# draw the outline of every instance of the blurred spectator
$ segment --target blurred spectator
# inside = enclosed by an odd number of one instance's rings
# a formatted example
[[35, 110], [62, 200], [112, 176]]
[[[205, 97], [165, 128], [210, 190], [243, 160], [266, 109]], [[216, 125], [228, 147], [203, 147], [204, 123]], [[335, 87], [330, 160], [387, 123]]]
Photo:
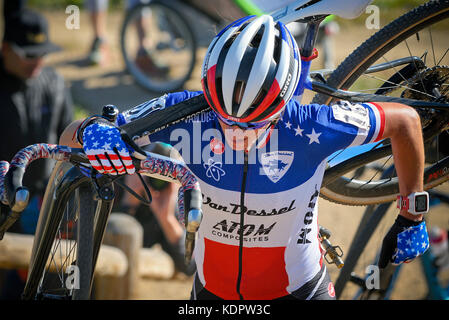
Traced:
[[[177, 208], [178, 190], [179, 186], [177, 184], [153, 178], [145, 178], [152, 197], [152, 201], [150, 206], [146, 206], [128, 192], [123, 193], [118, 209], [122, 212], [132, 215], [140, 222], [143, 228], [144, 232], [143, 246], [147, 248], [151, 247], [156, 244], [160, 244], [162, 249], [173, 259], [176, 270], [191, 276], [195, 271], [195, 265], [193, 261], [189, 266], [185, 266], [184, 262], [185, 244], [185, 229], [178, 221], [175, 215]], [[167, 156], [176, 151], [166, 144], [160, 143], [153, 143], [143, 148], [147, 151]], [[126, 184], [139, 194], [143, 196], [145, 191], [143, 186], [137, 175], [126, 175]]]
[[[106, 26], [107, 24], [108, 0], [86, 0], [86, 6], [90, 14], [91, 22], [94, 34], [94, 38], [87, 59], [88, 64], [100, 65], [104, 66], [110, 61], [110, 48], [108, 44]], [[144, 26], [142, 24], [142, 19], [137, 19], [135, 25], [139, 43], [135, 62], [139, 67], [144, 72], [158, 76], [162, 76], [168, 73], [169, 70], [167, 66], [161, 65], [152, 57], [150, 53], [145, 47], [146, 34]], [[141, 2], [141, 0], [126, 0], [126, 11], [129, 11]]]
[[[63, 130], [73, 119], [73, 114], [71, 98], [62, 77], [51, 68], [44, 66], [45, 55], [61, 49], [49, 40], [47, 20], [41, 15], [28, 9], [23, 8], [23, 3], [10, 0], [5, 0], [4, 12], [5, 18], [4, 33], [0, 57], [0, 97], [2, 112], [0, 119], [0, 136], [4, 139], [0, 145], [0, 159], [10, 161], [18, 150], [34, 143], [57, 143], [59, 137]], [[36, 227], [42, 197], [53, 163], [44, 159], [31, 164], [24, 179], [24, 185], [29, 188], [31, 195], [30, 204], [22, 214], [20, 219], [13, 225], [9, 231], [22, 233], [33, 234]], [[21, 290], [16, 286], [4, 286], [5, 290], [14, 288]], [[24, 281], [23, 272], [16, 280]], [[14, 298], [14, 293], [10, 292], [9, 298]]]

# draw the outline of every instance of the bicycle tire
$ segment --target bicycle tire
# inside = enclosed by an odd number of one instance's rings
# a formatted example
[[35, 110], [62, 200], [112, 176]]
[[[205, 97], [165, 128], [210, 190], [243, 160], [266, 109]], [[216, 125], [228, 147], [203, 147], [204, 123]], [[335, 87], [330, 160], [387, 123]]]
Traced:
[[[93, 203], [92, 190], [88, 178], [82, 175], [77, 169], [68, 163], [58, 162], [54, 168], [45, 193], [32, 250], [29, 272], [22, 299], [26, 300], [37, 299], [57, 299], [88, 300], [90, 296], [95, 259], [93, 238], [95, 211], [97, 206]], [[65, 274], [72, 265], [77, 266], [71, 278]], [[65, 260], [57, 262], [54, 256], [59, 254], [55, 251], [59, 251], [60, 257]], [[64, 215], [67, 215], [67, 225], [62, 224]], [[68, 223], [77, 223], [69, 230]], [[56, 274], [49, 268], [53, 266], [57, 269]], [[72, 283], [67, 281], [71, 279], [76, 280]], [[62, 240], [58, 245], [58, 240]]]
[[[120, 44], [122, 56], [127, 70], [133, 77], [140, 86], [154, 93], [164, 93], [180, 89], [190, 77], [195, 66], [196, 62], [197, 40], [188, 21], [183, 15], [177, 7], [174, 1], [165, 2], [154, 0], [148, 3], [142, 3], [137, 5], [127, 12], [120, 33]], [[169, 22], [165, 21], [169, 28], [175, 27], [179, 37], [175, 40], [171, 39], [171, 44], [164, 44], [171, 47], [159, 50], [156, 45], [151, 49], [158, 52], [157, 57], [151, 53], [151, 57], [164, 61], [164, 66], [154, 69], [153, 62], [149, 66], [147, 62], [147, 72], [142, 71], [144, 67], [139, 67], [137, 62], [132, 61], [130, 49], [128, 49], [127, 35], [136, 17], [146, 10], [150, 12], [157, 12], [162, 13], [166, 17], [170, 17]], [[160, 34], [167, 35], [170, 31], [164, 31], [159, 28], [159, 23], [157, 22], [152, 25], [153, 28], [157, 27]], [[179, 54], [176, 53], [180, 47], [187, 48]], [[168, 74], [160, 68], [169, 68]], [[154, 28], [151, 34], [155, 35]]]
[[[418, 7], [398, 18], [377, 32], [351, 53], [327, 79], [327, 84], [335, 88], [347, 89], [374, 63], [386, 53], [390, 51], [402, 42], [421, 30], [442, 20], [449, 17], [449, 0], [442, 1], [431, 1]], [[398, 178], [389, 179], [392, 181], [376, 181], [370, 182], [354, 180], [340, 176], [321, 188], [321, 196], [329, 201], [347, 205], [367, 205], [388, 202], [394, 200], [399, 192]], [[424, 186], [426, 190], [449, 180], [448, 158], [445, 158], [443, 168], [440, 161], [439, 165], [427, 167]], [[372, 161], [373, 153], [379, 152], [375, 149], [359, 155], [357, 162], [358, 168]], [[333, 98], [323, 94], [316, 94], [311, 103], [329, 104]], [[350, 160], [336, 171], [346, 172], [349, 170], [344, 165], [352, 166]], [[436, 123], [434, 129], [438, 130], [442, 129], [442, 123]]]

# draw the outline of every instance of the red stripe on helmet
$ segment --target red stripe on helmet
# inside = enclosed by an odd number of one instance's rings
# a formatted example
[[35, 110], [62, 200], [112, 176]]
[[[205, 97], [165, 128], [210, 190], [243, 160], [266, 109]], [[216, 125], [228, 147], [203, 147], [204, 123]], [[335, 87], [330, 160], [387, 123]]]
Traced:
[[264, 112], [273, 102], [278, 96], [280, 92], [280, 89], [278, 81], [275, 78], [267, 94], [264, 99], [255, 110], [255, 111], [248, 116], [239, 120], [241, 122], [250, 122]]
[[[211, 97], [213, 104], [211, 104], [211, 107], [214, 107], [215, 111], [216, 111], [226, 118], [228, 118], [228, 115], [224, 112], [222, 107], [220, 104], [216, 90], [215, 81], [216, 65], [215, 65], [210, 68], [207, 71], [206, 80], [207, 78], [208, 91]], [[204, 91], [204, 86], [203, 89]]]
[[203, 82], [205, 82], [205, 78], [202, 78], [201, 81], [204, 94], [204, 96], [209, 106], [215, 110], [215, 108], [213, 108], [213, 104], [210, 101], [208, 97], [208, 95], [206, 91], [205, 83]]
[[267, 116], [260, 120], [260, 121], [264, 121], [264, 120], [268, 119], [277, 113], [284, 108], [285, 104], [285, 102], [286, 101], [282, 100], [275, 109], [274, 111]]

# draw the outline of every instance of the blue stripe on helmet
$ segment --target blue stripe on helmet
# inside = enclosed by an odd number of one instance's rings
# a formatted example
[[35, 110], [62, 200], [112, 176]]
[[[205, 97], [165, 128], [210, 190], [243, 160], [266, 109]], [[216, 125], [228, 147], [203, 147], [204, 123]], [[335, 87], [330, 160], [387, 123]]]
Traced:
[[283, 23], [279, 21], [279, 22], [276, 23], [280, 26], [281, 34], [282, 39], [287, 42], [292, 49], [293, 49], [294, 57], [295, 60], [299, 61], [298, 50], [298, 48], [296, 42], [292, 36], [290, 31], [288, 29]]
[[231, 27], [236, 27], [241, 25], [246, 21], [256, 16], [254, 15], [250, 15], [252, 16], [247, 16], [239, 19], [233, 22], [227, 26], [218, 33], [216, 37], [220, 37], [223, 33]]

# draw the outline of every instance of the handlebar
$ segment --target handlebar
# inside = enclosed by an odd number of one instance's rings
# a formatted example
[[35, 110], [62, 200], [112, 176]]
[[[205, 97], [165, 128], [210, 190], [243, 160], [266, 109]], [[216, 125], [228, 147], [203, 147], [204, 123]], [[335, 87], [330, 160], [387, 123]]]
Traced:
[[[147, 158], [143, 160], [134, 159], [133, 162], [138, 172], [145, 175], [150, 175], [162, 178], [162, 179], [180, 183], [178, 202], [179, 210], [178, 220], [186, 226], [186, 240], [185, 263], [189, 264], [191, 259], [195, 242], [195, 236], [202, 219], [202, 195], [198, 181], [194, 175], [187, 167], [184, 162], [167, 157], [152, 153], [146, 152]], [[89, 161], [84, 153], [83, 149], [79, 149], [51, 144], [33, 144], [21, 150], [15, 155], [10, 164], [6, 161], [0, 161], [0, 201], [5, 205], [9, 206], [14, 213], [20, 212], [24, 210], [28, 204], [29, 198], [29, 192], [27, 188], [22, 185], [23, 176], [29, 164], [33, 161], [39, 159], [48, 158], [59, 161], [67, 161], [77, 164], [83, 164], [90, 167]], [[0, 221], [0, 235], [3, 230], [5, 223]]]

